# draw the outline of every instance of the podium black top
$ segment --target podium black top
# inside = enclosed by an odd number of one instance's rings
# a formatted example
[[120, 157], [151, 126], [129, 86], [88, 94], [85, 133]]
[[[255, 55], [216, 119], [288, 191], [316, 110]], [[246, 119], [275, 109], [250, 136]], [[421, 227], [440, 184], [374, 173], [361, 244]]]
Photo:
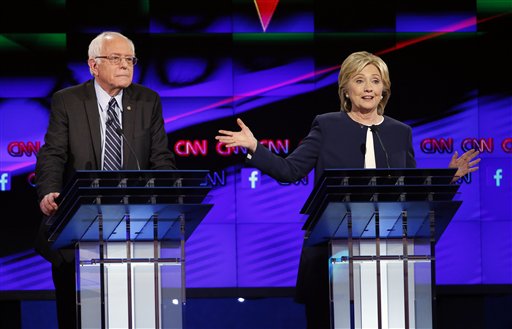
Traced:
[[125, 170], [113, 171], [91, 170], [81, 170], [75, 172], [74, 176], [64, 188], [56, 202], [61, 203], [63, 198], [70, 194], [74, 190], [80, 188], [93, 187], [107, 191], [109, 187], [118, 192], [123, 188], [140, 188], [145, 186], [158, 187], [169, 187], [171, 188], [196, 186], [209, 187], [207, 177], [209, 171], [205, 170]]
[[374, 179], [376, 185], [397, 185], [397, 181], [402, 180], [402, 185], [425, 184], [427, 183], [431, 185], [450, 184], [457, 170], [456, 168], [429, 168], [425, 169], [417, 168], [373, 168], [371, 169], [326, 169], [318, 181], [316, 188], [327, 183], [331, 183], [336, 179], [345, 179], [347, 185], [367, 185]]
[[69, 183], [64, 189], [61, 194], [65, 194], [70, 190], [76, 187], [77, 182], [82, 186], [90, 186], [94, 181], [101, 186], [118, 186], [121, 182], [127, 186], [139, 186], [147, 184], [151, 181], [157, 186], [175, 186], [176, 184], [192, 186], [195, 185], [207, 185], [207, 180], [208, 170], [124, 170], [114, 171], [92, 170], [80, 170], [75, 172], [74, 176]]

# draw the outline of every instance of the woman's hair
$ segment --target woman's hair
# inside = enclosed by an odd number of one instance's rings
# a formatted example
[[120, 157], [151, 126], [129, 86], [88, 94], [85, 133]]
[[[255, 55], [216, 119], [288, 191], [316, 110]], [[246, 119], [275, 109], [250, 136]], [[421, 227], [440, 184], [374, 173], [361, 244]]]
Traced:
[[383, 115], [385, 107], [390, 97], [390, 87], [391, 85], [388, 68], [386, 64], [381, 58], [366, 51], [362, 51], [358, 52], [355, 52], [348, 56], [342, 63], [338, 78], [338, 91], [341, 103], [341, 109], [346, 112], [350, 112], [352, 107], [350, 100], [346, 95], [346, 91], [345, 88], [351, 77], [361, 72], [367, 65], [371, 64], [375, 66], [379, 71], [382, 79], [383, 85], [382, 99], [377, 106], [377, 111], [379, 115]]

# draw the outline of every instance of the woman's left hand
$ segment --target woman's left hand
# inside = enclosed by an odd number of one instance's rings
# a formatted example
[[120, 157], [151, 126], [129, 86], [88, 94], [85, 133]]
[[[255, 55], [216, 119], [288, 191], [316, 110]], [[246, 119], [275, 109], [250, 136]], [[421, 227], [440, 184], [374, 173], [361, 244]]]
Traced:
[[480, 168], [476, 166], [481, 160], [481, 158], [474, 159], [480, 154], [480, 151], [474, 150], [476, 149], [472, 149], [462, 154], [459, 158], [457, 150], [453, 155], [449, 164], [449, 168], [457, 168], [457, 171], [453, 179], [453, 182], [456, 181], [465, 175], [474, 172]]

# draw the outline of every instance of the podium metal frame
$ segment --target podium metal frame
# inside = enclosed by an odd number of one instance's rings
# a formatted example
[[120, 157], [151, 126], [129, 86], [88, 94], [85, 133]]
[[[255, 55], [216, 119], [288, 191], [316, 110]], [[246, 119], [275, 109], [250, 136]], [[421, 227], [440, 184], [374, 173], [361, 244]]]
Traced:
[[460, 185], [451, 183], [456, 169], [331, 169], [325, 171], [300, 212], [309, 215], [303, 228], [306, 232], [306, 245], [329, 243], [330, 256], [326, 263], [329, 268], [330, 282], [331, 328], [435, 328], [435, 245], [458, 209], [462, 202], [453, 200]]
[[47, 222], [50, 242], [55, 249], [70, 248], [75, 249], [77, 296], [77, 328], [183, 328], [183, 307], [186, 301], [185, 288], [185, 242], [207, 214], [213, 205], [207, 203], [207, 194], [211, 188], [207, 180], [208, 170], [164, 171], [78, 171], [74, 178], [61, 194], [58, 201], [59, 209]]

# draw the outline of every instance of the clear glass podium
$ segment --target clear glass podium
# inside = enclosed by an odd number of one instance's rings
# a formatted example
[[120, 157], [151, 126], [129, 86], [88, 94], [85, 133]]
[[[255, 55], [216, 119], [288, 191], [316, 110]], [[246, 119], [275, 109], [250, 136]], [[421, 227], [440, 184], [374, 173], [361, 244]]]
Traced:
[[304, 227], [307, 246], [327, 242], [330, 247], [330, 256], [326, 263], [329, 268], [330, 282], [331, 328], [435, 328], [435, 244], [462, 203], [453, 199], [460, 185], [451, 184], [456, 169], [338, 169], [326, 170], [305, 204], [301, 212], [309, 215]]
[[183, 307], [186, 301], [185, 291], [185, 242], [213, 206], [207, 203], [207, 194], [211, 188], [207, 180], [208, 171], [79, 171], [59, 197], [59, 208], [55, 215], [48, 219], [49, 239], [54, 249], [75, 247], [78, 328], [183, 328]]

